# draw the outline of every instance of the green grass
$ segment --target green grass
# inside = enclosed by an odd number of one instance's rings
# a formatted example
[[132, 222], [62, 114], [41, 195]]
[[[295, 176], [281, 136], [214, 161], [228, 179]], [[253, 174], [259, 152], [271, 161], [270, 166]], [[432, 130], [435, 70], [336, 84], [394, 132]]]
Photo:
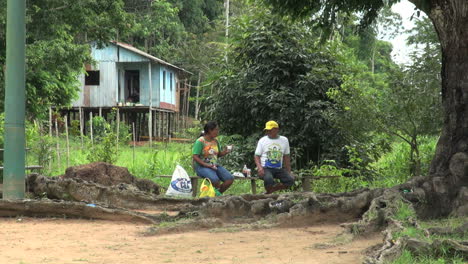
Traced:
[[[158, 178], [157, 175], [172, 175], [176, 165], [181, 165], [187, 172], [190, 176], [195, 175], [192, 166], [191, 152], [192, 148], [192, 144], [173, 143], [162, 143], [158, 142], [153, 144], [152, 149], [148, 145], [135, 147], [135, 155], [133, 150], [133, 146], [121, 144], [119, 147], [118, 157], [115, 165], [125, 167], [129, 169], [130, 173], [139, 178], [149, 179], [166, 188], [170, 185], [170, 178]], [[60, 147], [60, 163], [58, 162], [56, 145], [54, 145], [51, 167], [47, 166], [41, 173], [48, 176], [56, 176], [64, 174], [67, 167], [90, 163], [87, 158], [88, 151], [85, 145], [82, 149], [80, 138], [74, 138], [70, 140], [70, 153], [68, 166], [67, 165], [67, 155], [66, 142], [63, 138], [59, 141]], [[251, 191], [250, 181], [236, 181], [226, 193], [236, 195], [250, 193]], [[37, 154], [31, 151], [27, 157], [27, 165], [37, 165], [38, 159]], [[257, 181], [257, 192], [264, 192], [262, 181]]]
[[[406, 182], [410, 177], [410, 146], [405, 142], [399, 140], [391, 143], [391, 151], [384, 154], [375, 162], [371, 164], [379, 176], [374, 179], [371, 185], [373, 187], [391, 187]], [[438, 137], [434, 136], [423, 136], [418, 137], [421, 162], [421, 175], [428, 175], [429, 167], [434, 155]]]
[[395, 213], [395, 217], [397, 220], [404, 221], [408, 220], [408, 218], [413, 217], [411, 218], [416, 218], [416, 214], [414, 210], [410, 205], [410, 204], [400, 201], [399, 203], [397, 212]]
[[[464, 258], [461, 256], [447, 256], [444, 251], [438, 253], [437, 257], [431, 256], [413, 256], [411, 252], [405, 250], [401, 256], [391, 264], [404, 264], [408, 263], [421, 264], [466, 264], [468, 259]], [[407, 224], [403, 231], [395, 232], [393, 236], [395, 240], [404, 236], [419, 239], [431, 243], [437, 239], [449, 239], [463, 241], [468, 240], [468, 233], [463, 233], [451, 235], [431, 235], [427, 237], [422, 230], [408, 225]], [[444, 227], [457, 228], [468, 221], [468, 217], [462, 217], [458, 218], [454, 218], [440, 219], [420, 222], [421, 228], [440, 227]], [[402, 209], [403, 213], [406, 209]]]
[[401, 256], [396, 260], [390, 263], [395, 264], [466, 264], [467, 262], [463, 260], [463, 259], [459, 257], [445, 258], [434, 258], [429, 256], [417, 257], [413, 256], [409, 251], [405, 250]]

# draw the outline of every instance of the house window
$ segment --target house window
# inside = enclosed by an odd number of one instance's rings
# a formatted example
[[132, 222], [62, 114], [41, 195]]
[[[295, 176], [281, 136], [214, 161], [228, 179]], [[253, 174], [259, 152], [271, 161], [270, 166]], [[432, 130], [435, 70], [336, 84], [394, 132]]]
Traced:
[[173, 88], [173, 73], [170, 73], [170, 89], [172, 92]]
[[100, 71], [86, 71], [85, 80], [85, 85], [100, 85]]
[[163, 89], [166, 89], [166, 71], [163, 71]]

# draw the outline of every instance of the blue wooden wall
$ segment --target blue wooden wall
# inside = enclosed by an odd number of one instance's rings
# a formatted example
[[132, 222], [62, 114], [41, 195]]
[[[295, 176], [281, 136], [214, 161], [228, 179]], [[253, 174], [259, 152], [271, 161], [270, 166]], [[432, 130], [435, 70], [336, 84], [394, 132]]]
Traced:
[[[160, 101], [163, 102], [175, 105], [176, 104], [175, 97], [176, 90], [175, 75], [176, 73], [169, 68], [161, 65], [159, 73], [160, 78], [159, 87], [160, 97]], [[165, 74], [165, 82], [163, 81], [163, 77]], [[172, 77], [172, 82], [171, 80]]]
[[[79, 97], [72, 105], [76, 107], [109, 107], [116, 106], [119, 101], [123, 102], [125, 99], [122, 92], [125, 87], [125, 70], [138, 70], [140, 78], [140, 104], [146, 106], [150, 106], [149, 64], [151, 60], [152, 84], [152, 107], [159, 107], [161, 102], [176, 105], [176, 76], [177, 72], [170, 67], [161, 64], [137, 53], [115, 45], [114, 43], [102, 49], [98, 49], [93, 44], [91, 53], [93, 58], [96, 62], [95, 66], [92, 66], [92, 70], [100, 70], [100, 86], [95, 86], [85, 85], [85, 79], [84, 75], [78, 76], [82, 85], [79, 93]], [[166, 72], [165, 85], [163, 88], [163, 77], [165, 71]], [[119, 92], [119, 81], [121, 87]]]

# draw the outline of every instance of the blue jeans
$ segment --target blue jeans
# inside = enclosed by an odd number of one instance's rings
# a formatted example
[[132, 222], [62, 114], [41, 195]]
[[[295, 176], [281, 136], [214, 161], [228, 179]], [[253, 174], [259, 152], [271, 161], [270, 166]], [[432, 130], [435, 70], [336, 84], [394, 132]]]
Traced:
[[212, 169], [197, 165], [195, 167], [195, 171], [198, 176], [202, 178], [208, 178], [213, 184], [217, 184], [220, 181], [224, 182], [229, 180], [233, 180], [234, 178], [230, 172], [223, 167], [218, 165], [217, 166], [217, 170]]
[[275, 179], [279, 179], [281, 183], [288, 187], [290, 187], [294, 185], [294, 180], [287, 170], [283, 168], [277, 169], [269, 168], [265, 168], [264, 166], [264, 170], [265, 174], [263, 178], [264, 182], [264, 186], [267, 187], [274, 186], [275, 184]]

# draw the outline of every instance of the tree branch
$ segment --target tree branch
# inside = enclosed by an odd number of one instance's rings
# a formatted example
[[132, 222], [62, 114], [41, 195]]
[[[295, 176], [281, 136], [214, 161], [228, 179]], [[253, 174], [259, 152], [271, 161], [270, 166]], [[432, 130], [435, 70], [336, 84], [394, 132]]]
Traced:
[[429, 16], [430, 10], [431, 8], [432, 0], [407, 0], [412, 3], [419, 9], [425, 13]]

